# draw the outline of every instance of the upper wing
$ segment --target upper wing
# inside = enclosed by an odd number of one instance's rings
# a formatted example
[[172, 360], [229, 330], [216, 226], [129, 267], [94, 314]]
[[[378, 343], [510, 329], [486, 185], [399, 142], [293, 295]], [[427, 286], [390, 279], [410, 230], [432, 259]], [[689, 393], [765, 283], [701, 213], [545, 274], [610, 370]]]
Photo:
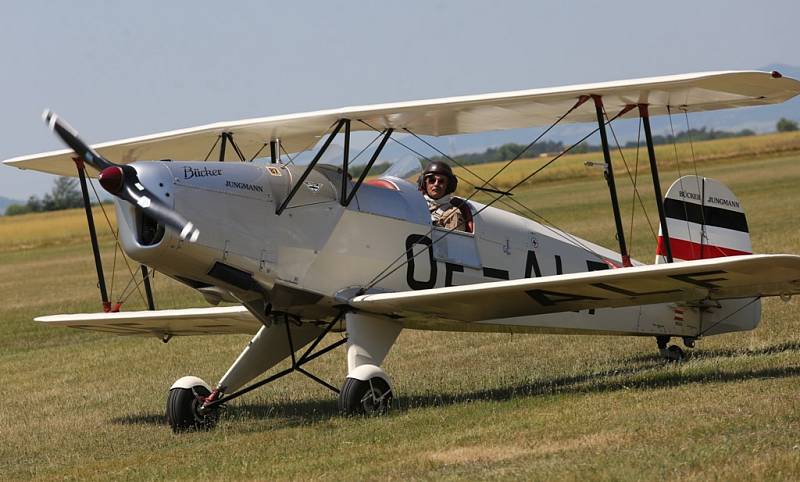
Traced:
[[413, 319], [438, 319], [467, 322], [598, 308], [619, 307], [678, 301], [692, 302], [707, 299], [714, 300], [791, 294], [800, 292], [800, 255], [748, 255], [617, 269], [477, 284], [417, 291], [356, 296], [350, 303], [354, 308], [364, 311]]
[[243, 306], [223, 307], [182, 309], [148, 311], [54, 315], [35, 318], [35, 320], [50, 325], [85, 329], [123, 335], [150, 335], [154, 336], [179, 335], [232, 334], [254, 334], [262, 324]]
[[[138, 160], [200, 160], [206, 158], [210, 149], [224, 132], [233, 133], [236, 144], [249, 157], [271, 140], [280, 139], [282, 147], [289, 153], [305, 149], [339, 119], [352, 119], [351, 130], [365, 130], [390, 128], [407, 129], [417, 134], [437, 136], [536, 126], [550, 124], [574, 105], [581, 95], [601, 95], [610, 117], [631, 104], [648, 104], [650, 115], [667, 114], [667, 108], [692, 112], [777, 103], [787, 100], [800, 93], [800, 81], [763, 72], [743, 71], [698, 73], [499, 93], [354, 107], [220, 123], [103, 143], [93, 146], [100, 154], [118, 163], [128, 163]], [[16, 167], [74, 177], [75, 169], [70, 160], [74, 153], [68, 149], [10, 159], [3, 162]], [[585, 102], [562, 122], [596, 122], [596, 111], [592, 102]], [[625, 116], [634, 117], [639, 114], [634, 109]]]

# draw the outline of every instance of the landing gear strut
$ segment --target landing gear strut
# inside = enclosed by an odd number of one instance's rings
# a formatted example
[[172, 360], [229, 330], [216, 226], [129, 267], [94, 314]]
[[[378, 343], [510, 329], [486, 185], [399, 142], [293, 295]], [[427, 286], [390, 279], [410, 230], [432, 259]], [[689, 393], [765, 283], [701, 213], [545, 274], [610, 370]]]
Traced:
[[[342, 312], [323, 328], [292, 323], [286, 315], [282, 324], [265, 325], [261, 328], [213, 391], [205, 382], [196, 377], [182, 377], [171, 387], [167, 402], [167, 418], [174, 432], [196, 429], [210, 429], [216, 424], [219, 407], [263, 385], [268, 384], [293, 372], [299, 372], [339, 395], [339, 410], [346, 415], [381, 415], [390, 410], [394, 396], [390, 377], [379, 367], [401, 330], [402, 325], [393, 320], [382, 317]], [[347, 342], [348, 374], [341, 390], [306, 370], [304, 365]], [[323, 339], [341, 320], [345, 315], [348, 336], [321, 349], [314, 351]], [[287, 356], [291, 358], [291, 366], [260, 381], [243, 388], [244, 384], [275, 365]], [[294, 350], [307, 344], [311, 344], [298, 359]], [[280, 336], [285, 327], [285, 340]], [[234, 389], [233, 393], [226, 393], [228, 388]]]

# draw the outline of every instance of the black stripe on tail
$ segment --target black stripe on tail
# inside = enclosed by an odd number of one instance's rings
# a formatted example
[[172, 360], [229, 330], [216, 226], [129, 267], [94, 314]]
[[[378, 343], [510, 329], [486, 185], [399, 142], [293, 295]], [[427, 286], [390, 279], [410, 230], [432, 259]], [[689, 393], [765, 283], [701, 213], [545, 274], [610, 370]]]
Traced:
[[749, 233], [747, 222], [744, 213], [706, 205], [702, 206], [693, 203], [667, 198], [664, 203], [665, 215], [669, 218], [687, 221], [698, 224], [719, 227]]

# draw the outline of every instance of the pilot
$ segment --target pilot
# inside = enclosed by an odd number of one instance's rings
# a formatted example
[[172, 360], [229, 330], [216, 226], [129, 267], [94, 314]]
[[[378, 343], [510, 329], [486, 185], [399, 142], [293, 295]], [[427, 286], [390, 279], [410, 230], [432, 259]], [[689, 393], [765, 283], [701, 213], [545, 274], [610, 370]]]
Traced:
[[427, 201], [433, 225], [444, 228], [465, 231], [466, 227], [465, 218], [459, 207], [465, 202], [461, 199], [451, 195], [457, 188], [458, 180], [449, 165], [440, 161], [433, 161], [428, 165], [419, 179], [419, 188]]

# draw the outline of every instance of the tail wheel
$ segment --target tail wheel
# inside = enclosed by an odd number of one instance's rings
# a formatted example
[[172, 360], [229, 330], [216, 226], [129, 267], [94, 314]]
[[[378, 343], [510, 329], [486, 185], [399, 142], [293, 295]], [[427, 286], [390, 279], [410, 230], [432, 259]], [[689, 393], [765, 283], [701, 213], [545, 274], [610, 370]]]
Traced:
[[679, 346], [675, 345], [671, 345], [664, 349], [660, 349], [661, 357], [669, 361], [678, 362], [682, 362], [685, 358], [685, 354], [683, 350]]
[[374, 377], [364, 381], [353, 378], [346, 379], [339, 396], [339, 411], [345, 415], [363, 415], [374, 416], [386, 414], [390, 410], [393, 399], [392, 391], [389, 385], [383, 378], [378, 377]]
[[210, 395], [210, 391], [205, 387], [201, 385], [197, 385], [190, 388], [174, 388], [169, 391], [166, 408], [166, 412], [167, 420], [170, 426], [175, 433], [193, 430], [209, 430], [215, 426], [219, 415], [215, 409], [205, 413], [201, 413], [199, 409], [202, 406], [204, 399]]

